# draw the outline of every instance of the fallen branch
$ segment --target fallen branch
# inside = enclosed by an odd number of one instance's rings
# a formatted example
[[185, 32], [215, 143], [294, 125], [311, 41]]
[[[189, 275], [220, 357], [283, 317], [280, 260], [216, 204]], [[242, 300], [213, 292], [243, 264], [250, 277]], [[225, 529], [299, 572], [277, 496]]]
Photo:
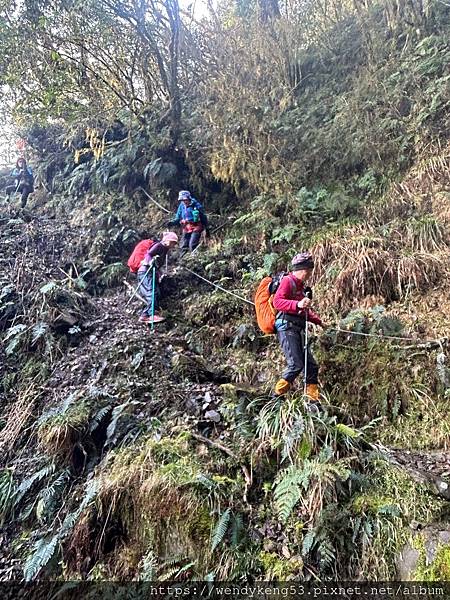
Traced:
[[425, 471], [405, 462], [399, 461], [393, 454], [393, 450], [389, 448], [385, 448], [374, 444], [370, 444], [371, 448], [377, 452], [392, 465], [407, 472], [413, 480], [426, 486], [431, 493], [446, 500], [450, 500], [450, 484], [442, 478], [427, 471]]
[[[134, 293], [135, 292], [135, 289], [125, 280], [123, 280], [123, 282], [128, 289]], [[144, 298], [137, 293], [135, 293], [135, 297], [145, 304], [148, 303], [143, 299]]]

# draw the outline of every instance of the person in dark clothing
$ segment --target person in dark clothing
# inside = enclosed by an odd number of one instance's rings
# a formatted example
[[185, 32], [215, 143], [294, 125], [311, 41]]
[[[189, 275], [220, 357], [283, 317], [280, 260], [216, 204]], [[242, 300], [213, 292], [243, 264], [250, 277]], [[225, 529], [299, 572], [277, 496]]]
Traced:
[[[276, 395], [282, 395], [288, 392], [297, 376], [304, 373], [305, 363], [305, 316], [312, 323], [325, 327], [319, 316], [310, 308], [311, 300], [305, 296], [305, 282], [311, 277], [314, 266], [312, 255], [307, 252], [296, 255], [292, 261], [292, 271], [282, 279], [273, 301], [274, 308], [278, 311], [276, 317], [275, 326], [280, 344], [287, 361], [287, 366], [281, 378], [277, 382], [274, 390]], [[309, 399], [314, 402], [319, 402], [318, 377], [318, 366], [308, 347], [307, 357], [306, 393]]]
[[[178, 240], [177, 234], [170, 232], [164, 233], [161, 241], [152, 245], [147, 252], [138, 270], [137, 276], [139, 284], [139, 291], [146, 302], [146, 306], [139, 318], [140, 322], [151, 323], [153, 313], [153, 322], [159, 322], [165, 319], [157, 313], [160, 307], [160, 286], [161, 276], [159, 270], [164, 263], [166, 256], [170, 250], [177, 246]], [[155, 279], [153, 279], [153, 266], [156, 270]], [[153, 280], [155, 283], [155, 289], [153, 294]]]
[[193, 251], [199, 245], [201, 234], [207, 227], [208, 222], [202, 206], [196, 199], [192, 197], [189, 191], [184, 190], [179, 192], [178, 200], [180, 201], [175, 218], [167, 224], [170, 226], [181, 225], [182, 229], [182, 237], [180, 245], [183, 254], [189, 250]]
[[29, 196], [34, 190], [34, 180], [32, 170], [27, 164], [25, 158], [19, 158], [16, 163], [16, 167], [12, 170], [10, 175], [14, 178], [14, 184], [6, 187], [5, 191], [8, 199], [9, 199], [10, 195], [19, 192], [21, 195], [21, 205], [23, 209], [25, 207]]

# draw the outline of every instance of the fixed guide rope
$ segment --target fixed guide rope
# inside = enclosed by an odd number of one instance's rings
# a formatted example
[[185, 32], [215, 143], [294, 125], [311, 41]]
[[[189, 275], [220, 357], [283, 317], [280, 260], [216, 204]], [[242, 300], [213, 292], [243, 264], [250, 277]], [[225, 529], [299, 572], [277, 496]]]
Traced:
[[[422, 340], [415, 339], [417, 338], [386, 335], [373, 333], [366, 333], [347, 330], [339, 327], [329, 327], [328, 330], [335, 331], [352, 335], [357, 336], [370, 337], [382, 339], [389, 339], [401, 341], [409, 341], [417, 344], [432, 343], [442, 343], [446, 338]], [[183, 268], [208, 284], [250, 305], [255, 306], [255, 303], [211, 281], [182, 264]]]

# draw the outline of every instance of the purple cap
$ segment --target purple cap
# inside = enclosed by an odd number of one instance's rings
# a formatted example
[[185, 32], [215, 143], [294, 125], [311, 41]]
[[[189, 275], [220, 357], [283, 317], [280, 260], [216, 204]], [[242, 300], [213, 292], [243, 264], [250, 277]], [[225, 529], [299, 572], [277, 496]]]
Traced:
[[311, 253], [307, 252], [303, 252], [294, 256], [291, 262], [292, 268], [295, 270], [305, 270], [314, 268], [314, 261]]

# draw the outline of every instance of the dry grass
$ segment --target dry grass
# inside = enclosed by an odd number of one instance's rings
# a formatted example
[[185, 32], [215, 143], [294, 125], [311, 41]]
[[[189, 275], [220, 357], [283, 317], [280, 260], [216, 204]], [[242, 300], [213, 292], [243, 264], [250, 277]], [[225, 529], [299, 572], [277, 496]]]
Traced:
[[414, 290], [424, 292], [437, 283], [445, 281], [450, 275], [450, 242], [448, 225], [450, 212], [441, 198], [436, 204], [438, 213], [420, 213], [400, 219], [401, 210], [395, 209], [395, 218], [381, 224], [368, 223], [363, 225], [355, 225], [331, 231], [316, 242], [312, 249], [316, 262], [314, 277], [314, 283], [320, 283], [333, 292], [325, 296], [323, 306], [327, 307], [333, 305], [339, 308], [348, 308], [370, 296], [376, 296], [387, 302], [405, 298]]
[[41, 417], [41, 421], [38, 428], [38, 438], [39, 444], [44, 451], [51, 456], [60, 457], [67, 462], [71, 460], [75, 446], [80, 443], [83, 438], [85, 431], [89, 421], [89, 409], [86, 403], [81, 400], [76, 400], [76, 402], [60, 412], [47, 417]]
[[[77, 568], [76, 557], [94, 554], [98, 559], [111, 543], [107, 533], [113, 528], [121, 530], [120, 536], [113, 545], [123, 558], [128, 553], [118, 548], [125, 546], [134, 548], [132, 565], [125, 561], [119, 574], [115, 569], [115, 575], [121, 577], [135, 567], [136, 557], [145, 555], [149, 548], [163, 561], [181, 555], [195, 559], [199, 564], [208, 558], [209, 531], [197, 524], [205, 510], [204, 503], [194, 489], [201, 471], [193, 456], [188, 456], [188, 445], [186, 440], [163, 440], [159, 442], [148, 439], [140, 445], [123, 449], [114, 454], [97, 475], [99, 486], [95, 512], [82, 520], [75, 528], [69, 544], [74, 558], [72, 566]], [[83, 548], [80, 554], [80, 544]]]
[[3, 428], [0, 432], [0, 452], [8, 452], [14, 447], [33, 413], [33, 410], [37, 400], [41, 393], [36, 387], [36, 383], [32, 381], [29, 386], [20, 391], [17, 400], [11, 406], [8, 413], [4, 418], [6, 422]]

